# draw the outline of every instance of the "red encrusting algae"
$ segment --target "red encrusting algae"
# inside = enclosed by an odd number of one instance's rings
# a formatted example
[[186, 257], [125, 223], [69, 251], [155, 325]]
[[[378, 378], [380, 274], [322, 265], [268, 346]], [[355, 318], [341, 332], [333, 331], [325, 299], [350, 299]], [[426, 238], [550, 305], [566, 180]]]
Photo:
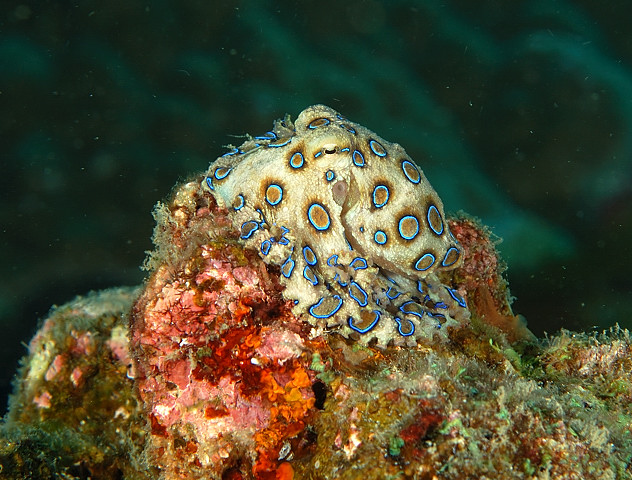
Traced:
[[455, 280], [459, 287], [459, 292], [468, 300], [468, 308], [478, 321], [500, 329], [511, 343], [519, 340], [534, 340], [535, 336], [527, 329], [525, 320], [511, 311], [511, 299], [507, 282], [503, 275], [507, 267], [501, 259], [495, 246], [501, 239], [494, 240], [492, 232], [479, 221], [461, 212], [458, 218], [449, 221], [451, 231], [463, 247], [465, 263], [453, 273]]
[[[151, 420], [152, 434], [147, 451], [160, 468], [164, 478], [177, 478], [182, 475], [182, 466], [187, 464], [187, 478], [204, 478], [222, 475], [229, 467], [262, 478], [275, 478], [280, 467], [282, 478], [289, 478], [288, 467], [279, 460], [279, 452], [286, 443], [297, 442], [309, 421], [315, 400], [312, 389], [315, 373], [309, 367], [312, 349], [325, 347], [323, 342], [309, 340], [308, 328], [291, 314], [289, 303], [282, 298], [277, 276], [271, 275], [256, 253], [245, 251], [225, 232], [224, 238], [214, 239], [212, 231], [198, 236], [199, 246], [189, 249], [191, 256], [172, 263], [165, 263], [155, 270], [134, 309], [132, 328], [132, 343], [136, 360], [138, 390]], [[213, 207], [213, 199], [207, 196], [208, 208], [197, 209], [192, 217], [197, 222], [221, 218], [222, 212]], [[180, 237], [177, 228], [173, 235]]]

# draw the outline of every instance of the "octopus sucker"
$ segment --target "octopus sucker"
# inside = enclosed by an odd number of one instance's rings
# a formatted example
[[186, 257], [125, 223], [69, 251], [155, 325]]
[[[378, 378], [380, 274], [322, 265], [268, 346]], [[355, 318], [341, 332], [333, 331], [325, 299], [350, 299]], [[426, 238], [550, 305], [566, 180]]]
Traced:
[[327, 106], [317, 105], [304, 109], [293, 123], [289, 116], [275, 122], [272, 130], [262, 135], [250, 137], [240, 146], [221, 156], [210, 166], [202, 185], [220, 205], [228, 208], [234, 225], [245, 247], [255, 249], [267, 264], [279, 266], [284, 298], [293, 301], [295, 315], [314, 326], [314, 334], [334, 332], [366, 344], [373, 341], [379, 345], [415, 345], [419, 339], [443, 338], [446, 326], [467, 322], [469, 314], [465, 301], [452, 285], [442, 284], [437, 274], [459, 267], [463, 260], [463, 250], [449, 230], [442, 202], [420, 168], [399, 144], [389, 142], [364, 127], [349, 120]]

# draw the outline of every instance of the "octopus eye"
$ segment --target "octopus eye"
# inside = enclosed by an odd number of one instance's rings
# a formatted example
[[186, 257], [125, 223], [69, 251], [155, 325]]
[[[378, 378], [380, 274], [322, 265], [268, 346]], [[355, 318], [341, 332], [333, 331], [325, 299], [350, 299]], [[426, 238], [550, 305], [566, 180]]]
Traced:
[[327, 144], [323, 146], [323, 152], [326, 154], [332, 154], [336, 153], [337, 149], [337, 146], [334, 144]]

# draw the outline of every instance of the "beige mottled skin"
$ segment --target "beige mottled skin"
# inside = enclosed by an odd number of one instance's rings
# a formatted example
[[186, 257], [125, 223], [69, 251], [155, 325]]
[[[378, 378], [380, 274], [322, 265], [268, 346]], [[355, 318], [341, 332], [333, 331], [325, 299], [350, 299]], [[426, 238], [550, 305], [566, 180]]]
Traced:
[[[377, 338], [378, 344], [415, 344], [415, 338], [429, 337], [454, 320], [466, 321], [469, 316], [467, 309], [459, 305], [460, 297], [442, 286], [434, 271], [455, 268], [462, 261], [460, 248], [445, 223], [442, 202], [423, 174], [400, 145], [388, 142], [367, 129], [344, 118], [329, 107], [318, 105], [305, 109], [293, 124], [288, 118], [275, 122], [273, 133], [249, 139], [233, 154], [220, 157], [212, 164], [203, 185], [212, 192], [219, 204], [232, 210], [234, 226], [241, 230], [245, 246], [257, 249], [266, 263], [281, 266], [284, 296], [296, 302], [295, 312], [316, 327], [316, 333], [331, 329], [346, 336], [352, 335], [365, 343]], [[303, 255], [304, 246], [310, 246], [318, 262], [310, 267]], [[358, 257], [365, 259], [368, 268], [354, 269], [363, 263]], [[401, 310], [403, 306], [418, 313], [414, 315]]]

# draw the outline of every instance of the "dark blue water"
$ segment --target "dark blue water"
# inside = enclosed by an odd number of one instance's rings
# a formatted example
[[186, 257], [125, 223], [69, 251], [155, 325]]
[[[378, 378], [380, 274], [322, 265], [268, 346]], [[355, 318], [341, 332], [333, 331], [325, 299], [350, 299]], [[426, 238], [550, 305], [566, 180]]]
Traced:
[[1, 2], [0, 7], [0, 246], [0, 339], [0, 397], [5, 398], [16, 363], [38, 322], [50, 308], [88, 290], [141, 283], [144, 251], [151, 248], [152, 206], [167, 195], [175, 183], [204, 168], [231, 143], [241, 144], [243, 133], [262, 134], [285, 112], [295, 115], [313, 103], [325, 103], [389, 140], [402, 144], [425, 172], [450, 211], [464, 210], [479, 217], [504, 239], [500, 247], [509, 266], [508, 275], [517, 313], [525, 315], [533, 332], [630, 325], [632, 210], [632, 39], [629, 2], [495, 1], [426, 1], [216, 2], [181, 0], [177, 2]]

